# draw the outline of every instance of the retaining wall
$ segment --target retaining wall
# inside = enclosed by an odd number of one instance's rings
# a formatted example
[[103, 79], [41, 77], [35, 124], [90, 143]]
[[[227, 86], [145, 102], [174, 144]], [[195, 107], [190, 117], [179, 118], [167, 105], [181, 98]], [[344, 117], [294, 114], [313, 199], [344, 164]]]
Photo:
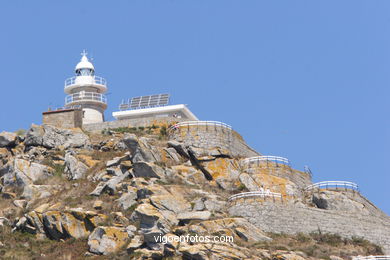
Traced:
[[247, 219], [256, 226], [267, 232], [271, 232], [293, 234], [301, 232], [306, 233], [316, 232], [320, 229], [324, 233], [331, 233], [338, 234], [343, 237], [362, 237], [383, 247], [385, 253], [390, 253], [390, 216], [383, 217], [375, 215], [365, 215], [343, 211], [325, 210], [310, 207], [300, 204], [287, 203], [283, 204], [277, 203], [245, 200], [231, 205], [229, 209], [229, 214], [233, 216], [240, 216]]
[[186, 145], [206, 150], [211, 150], [217, 148], [229, 154], [234, 157], [250, 157], [259, 155], [256, 151], [247, 145], [242, 137], [235, 131], [226, 127], [217, 125], [193, 125], [189, 126], [183, 126], [173, 130], [169, 131], [169, 139], [184, 143]]
[[144, 117], [142, 118], [130, 119], [118, 120], [106, 122], [90, 124], [83, 125], [83, 129], [90, 132], [96, 132], [111, 128], [128, 127], [150, 126], [154, 124], [154, 125], [167, 124], [172, 124], [183, 121], [187, 120], [189, 119], [184, 119], [173, 117], [155, 118], [157, 117]]

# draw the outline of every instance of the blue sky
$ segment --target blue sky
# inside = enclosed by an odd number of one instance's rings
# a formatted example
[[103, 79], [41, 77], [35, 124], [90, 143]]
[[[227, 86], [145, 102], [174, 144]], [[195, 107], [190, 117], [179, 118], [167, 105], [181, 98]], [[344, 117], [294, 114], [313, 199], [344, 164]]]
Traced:
[[63, 83], [66, 78], [73, 76], [73, 70], [80, 57], [80, 53], [84, 48], [93, 56], [97, 75], [105, 77], [109, 85], [109, 107], [106, 113], [107, 119], [112, 120], [111, 113], [116, 110], [121, 100], [129, 97], [167, 92], [171, 94], [173, 103], [186, 103], [201, 120], [215, 120], [228, 123], [241, 133], [249, 144], [261, 153], [288, 157], [298, 170], [308, 165], [314, 173], [314, 181], [337, 180], [350, 180], [359, 184], [363, 194], [385, 211], [390, 214], [389, 190], [390, 126], [389, 120], [390, 76], [390, 1], [259, 1], [209, 1], [88, 1], [15, 1], [0, 2], [0, 71], [1, 75], [0, 130], [14, 131], [21, 128], [27, 129], [31, 123], [41, 123], [41, 112], [49, 107], [62, 106], [64, 101]]

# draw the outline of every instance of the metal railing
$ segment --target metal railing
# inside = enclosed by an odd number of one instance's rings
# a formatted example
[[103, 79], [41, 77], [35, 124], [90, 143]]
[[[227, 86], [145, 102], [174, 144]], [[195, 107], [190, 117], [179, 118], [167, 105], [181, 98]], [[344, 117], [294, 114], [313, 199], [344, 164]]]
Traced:
[[[107, 86], [107, 82], [104, 78], [97, 76], [92, 76], [93, 78], [93, 82], [91, 82], [98, 85], [102, 85]], [[65, 86], [65, 88], [69, 86], [74, 85], [76, 84], [76, 80], [77, 76], [73, 77], [72, 77], [65, 80], [64, 88]]]
[[89, 92], [81, 92], [77, 93], [66, 96], [65, 101], [65, 105], [67, 105], [74, 102], [87, 101], [93, 101], [100, 102], [106, 104], [107, 104], [107, 100], [106, 96], [99, 93]]
[[221, 122], [215, 121], [184, 121], [186, 122], [181, 122], [174, 125], [169, 128], [169, 131], [173, 131], [180, 128], [181, 127], [200, 126], [217, 126], [226, 128], [230, 130], [232, 130], [232, 128], [231, 126]]
[[341, 189], [343, 188], [347, 190], [348, 189], [352, 190], [359, 191], [358, 185], [356, 183], [345, 181], [325, 181], [321, 182], [315, 183], [306, 187], [305, 190], [310, 191], [308, 190], [319, 189]]
[[351, 259], [356, 260], [390, 260], [390, 255], [381, 255], [379, 256], [360, 256], [354, 257]]
[[289, 160], [287, 158], [275, 156], [258, 156], [254, 157], [247, 158], [241, 161], [241, 163], [244, 165], [249, 165], [253, 163], [255, 163], [259, 164], [259, 163], [264, 161], [268, 162], [269, 161], [278, 164], [278, 163], [286, 165], [291, 166], [291, 164]]
[[251, 197], [256, 197], [267, 198], [267, 197], [275, 199], [275, 198], [279, 198], [282, 199], [282, 195], [279, 193], [270, 192], [269, 190], [265, 191], [257, 191], [240, 193], [230, 196], [228, 199], [229, 202], [237, 199]]

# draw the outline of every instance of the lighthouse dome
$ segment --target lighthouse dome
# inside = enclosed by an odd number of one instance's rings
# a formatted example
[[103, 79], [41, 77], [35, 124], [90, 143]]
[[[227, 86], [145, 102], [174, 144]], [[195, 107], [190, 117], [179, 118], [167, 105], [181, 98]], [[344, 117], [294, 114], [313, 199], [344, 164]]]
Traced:
[[76, 71], [82, 69], [89, 69], [94, 70], [94, 66], [93, 65], [88, 59], [86, 55], [87, 54], [83, 54], [83, 55], [80, 62], [77, 64], [75, 69]]

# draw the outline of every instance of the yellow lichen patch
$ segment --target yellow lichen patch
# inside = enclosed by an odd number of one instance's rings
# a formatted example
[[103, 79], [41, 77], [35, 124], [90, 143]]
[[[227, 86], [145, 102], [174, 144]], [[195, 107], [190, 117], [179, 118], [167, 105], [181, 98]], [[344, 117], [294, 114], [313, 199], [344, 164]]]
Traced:
[[62, 216], [61, 222], [62, 226], [69, 235], [75, 238], [79, 238], [86, 237], [88, 236], [90, 232], [86, 229], [85, 222], [77, 219], [71, 214], [69, 213], [63, 213]]
[[47, 203], [45, 203], [43, 204], [38, 207], [33, 210], [38, 213], [42, 213], [46, 211], [51, 206]]
[[105, 222], [108, 220], [108, 216], [107, 216], [103, 214], [98, 214], [94, 216], [88, 216], [89, 221], [96, 227]]
[[197, 183], [204, 183], [205, 179], [205, 178], [202, 172], [198, 170], [195, 169], [195, 168], [182, 165], [178, 165], [176, 166], [172, 166], [172, 169], [176, 172], [181, 176], [192, 182]]
[[92, 157], [89, 157], [91, 156], [81, 154], [81, 155], [76, 156], [84, 163], [89, 167], [93, 167], [97, 165], [100, 162], [97, 160], [92, 159]]
[[51, 229], [55, 229], [62, 233], [63, 231], [61, 223], [61, 212], [57, 211], [49, 211], [45, 213], [44, 212], [44, 216], [48, 219], [50, 220], [51, 228]]
[[212, 161], [204, 163], [206, 169], [208, 170], [213, 177], [214, 179], [221, 176], [225, 177], [229, 177], [230, 171], [231, 170], [233, 166], [230, 161], [230, 159], [220, 158], [218, 158]]
[[172, 170], [173, 168], [176, 172], [183, 173], [188, 173], [193, 171], [194, 169], [195, 168], [183, 165], [179, 165], [175, 166], [172, 166]]
[[289, 181], [283, 178], [277, 177], [272, 175], [264, 174], [253, 174], [252, 177], [259, 186], [265, 188], [263, 189], [268, 189], [273, 192], [281, 193], [282, 195], [286, 195], [286, 185]]
[[51, 210], [57, 210], [61, 208], [62, 204], [61, 202], [58, 202], [54, 204], [47, 209]]
[[116, 241], [120, 241], [123, 242], [128, 238], [128, 234], [124, 229], [116, 227], [105, 227], [104, 230], [105, 230], [105, 234], [109, 237]]

